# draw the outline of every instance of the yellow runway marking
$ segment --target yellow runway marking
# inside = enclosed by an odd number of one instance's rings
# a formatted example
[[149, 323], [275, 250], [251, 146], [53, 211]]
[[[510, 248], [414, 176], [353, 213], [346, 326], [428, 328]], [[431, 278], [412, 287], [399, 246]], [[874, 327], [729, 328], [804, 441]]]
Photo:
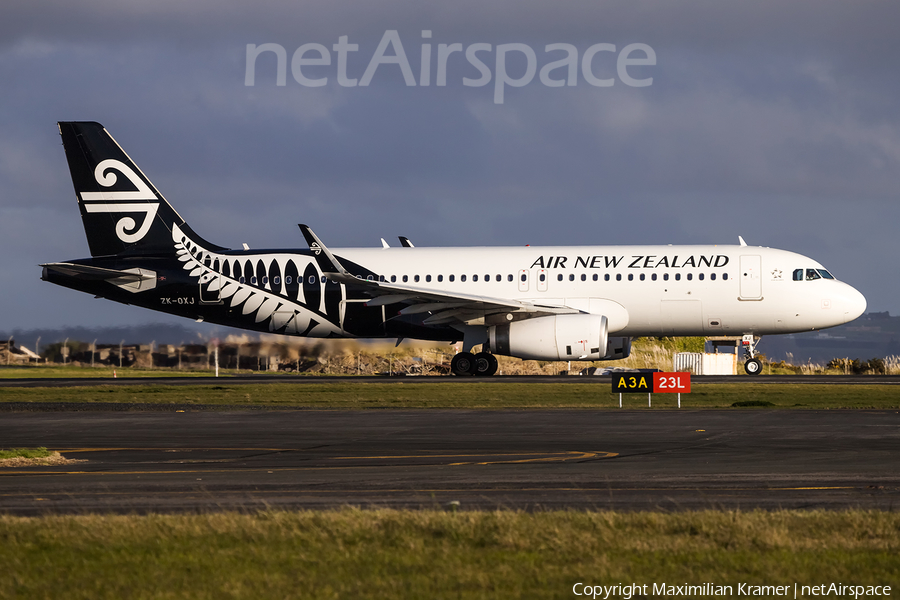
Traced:
[[592, 452], [570, 451], [562, 452], [526, 452], [502, 453], [439, 454], [405, 455], [336, 457], [331, 460], [381, 460], [404, 459], [451, 458], [480, 457], [499, 457], [532, 456], [540, 458], [528, 458], [516, 460], [506, 459], [497, 461], [475, 462], [459, 462], [449, 463], [449, 466], [472, 465], [503, 464], [539, 462], [561, 462], [575, 459], [596, 458], [613, 458], [619, 453], [599, 451]]
[[50, 449], [62, 453], [100, 452], [113, 451], [150, 451], [173, 452], [215, 451], [260, 451], [283, 452], [294, 451], [298, 452], [306, 450], [301, 448], [276, 448], [254, 447], [235, 448], [231, 447], [199, 447], [195, 448], [187, 447], [176, 448], [162, 447], [111, 447], [109, 448], [79, 448], [57, 449]]
[[[561, 452], [530, 452], [508, 453], [436, 454], [328, 457], [321, 459], [327, 461], [358, 460], [362, 461], [458, 458], [476, 457], [483, 458], [501, 458], [498, 460], [451, 462], [440, 466], [456, 466], [500, 464], [517, 464], [563, 462], [582, 459], [597, 458], [601, 459], [616, 457], [619, 453], [602, 451], [565, 451]], [[45, 475], [142, 475], [216, 473], [241, 472], [275, 472], [363, 469], [370, 469], [388, 467], [414, 467], [423, 465], [412, 463], [372, 464], [345, 466], [277, 467], [251, 468], [162, 470], [94, 471], [81, 470], [75, 471], [44, 471], [4, 469], [0, 470], [0, 476]], [[63, 453], [128, 450], [144, 450], [167, 451], [176, 449], [144, 448], [85, 448], [81, 449], [59, 450]], [[261, 448], [207, 448], [194, 450], [274, 451], [290, 451], [295, 449]], [[529, 457], [515, 459], [511, 457]]]

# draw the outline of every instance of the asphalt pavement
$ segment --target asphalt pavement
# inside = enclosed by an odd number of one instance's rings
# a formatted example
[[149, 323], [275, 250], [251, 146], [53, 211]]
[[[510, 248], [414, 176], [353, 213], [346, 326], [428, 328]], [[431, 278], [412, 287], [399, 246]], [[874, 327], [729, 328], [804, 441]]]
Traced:
[[0, 513], [25, 514], [100, 512], [174, 512], [230, 509], [371, 507], [460, 508], [671, 510], [735, 508], [869, 508], [889, 510], [900, 506], [900, 411], [892, 410], [683, 410], [679, 411], [501, 410], [230, 411], [189, 409], [185, 411], [91, 411], [7, 412], [0, 415], [0, 447], [46, 446], [80, 462], [54, 467], [0, 467]]

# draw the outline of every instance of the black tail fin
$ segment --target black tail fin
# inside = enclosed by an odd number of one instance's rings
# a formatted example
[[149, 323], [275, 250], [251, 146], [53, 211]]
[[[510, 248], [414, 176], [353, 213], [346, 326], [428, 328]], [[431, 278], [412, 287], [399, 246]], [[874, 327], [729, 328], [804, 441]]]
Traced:
[[94, 122], [59, 122], [59, 127], [92, 256], [127, 255], [164, 255], [173, 253], [172, 227], [176, 225], [210, 250], [224, 250], [197, 237], [181, 217], [133, 162], [101, 124]]

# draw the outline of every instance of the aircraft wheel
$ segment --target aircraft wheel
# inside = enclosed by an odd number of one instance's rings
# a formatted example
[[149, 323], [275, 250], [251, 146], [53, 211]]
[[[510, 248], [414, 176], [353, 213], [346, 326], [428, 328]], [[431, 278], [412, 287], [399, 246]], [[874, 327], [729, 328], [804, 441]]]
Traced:
[[746, 361], [744, 366], [745, 372], [749, 375], [759, 375], [762, 371], [762, 364], [760, 360], [754, 358]]
[[455, 375], [472, 375], [476, 373], [476, 363], [475, 356], [469, 352], [460, 352], [451, 359], [451, 373]]
[[495, 374], [499, 367], [498, 361], [494, 355], [486, 352], [480, 352], [474, 356], [475, 364], [475, 368], [474, 375], [481, 376], [491, 376]]

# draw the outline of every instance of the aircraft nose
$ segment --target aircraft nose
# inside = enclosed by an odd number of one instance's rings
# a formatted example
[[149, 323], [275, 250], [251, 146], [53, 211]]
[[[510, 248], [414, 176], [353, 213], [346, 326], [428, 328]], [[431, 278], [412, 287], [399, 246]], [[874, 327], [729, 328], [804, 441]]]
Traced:
[[863, 294], [851, 286], [847, 285], [847, 289], [845, 292], [843, 302], [846, 322], [852, 321], [862, 315], [865, 311], [867, 307], [867, 302]]

